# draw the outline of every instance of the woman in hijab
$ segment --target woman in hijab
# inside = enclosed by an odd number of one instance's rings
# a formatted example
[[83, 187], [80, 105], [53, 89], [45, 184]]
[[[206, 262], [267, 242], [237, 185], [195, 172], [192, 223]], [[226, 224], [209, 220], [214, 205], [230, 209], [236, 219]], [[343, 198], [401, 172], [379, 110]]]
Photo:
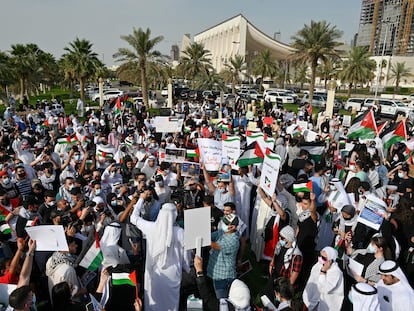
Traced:
[[344, 283], [343, 274], [336, 262], [337, 256], [337, 251], [331, 247], [326, 247], [321, 250], [317, 263], [312, 267], [311, 274], [305, 287], [303, 294], [303, 299], [304, 303], [309, 310], [310, 311], [317, 310], [319, 311], [340, 310], [341, 308], [344, 296]]

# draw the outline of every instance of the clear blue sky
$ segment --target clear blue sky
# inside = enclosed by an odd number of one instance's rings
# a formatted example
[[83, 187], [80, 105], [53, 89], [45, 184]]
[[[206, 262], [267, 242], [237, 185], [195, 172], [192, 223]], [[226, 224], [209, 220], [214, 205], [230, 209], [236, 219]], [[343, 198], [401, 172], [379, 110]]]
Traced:
[[92, 42], [94, 50], [107, 65], [115, 64], [112, 57], [118, 47], [127, 45], [119, 36], [132, 33], [132, 27], [150, 28], [153, 36], [164, 35], [164, 41], [156, 48], [163, 53], [168, 55], [171, 45], [176, 43], [180, 45], [183, 34], [190, 33], [192, 38], [196, 34], [231, 17], [241, 14], [262, 31], [270, 36], [280, 31], [282, 42], [289, 43], [293, 35], [312, 20], [318, 21], [325, 20], [344, 32], [343, 41], [350, 43], [358, 28], [361, 4], [361, 0], [222, 0], [71, 0], [1, 0], [0, 21], [0, 51], [8, 50], [13, 43], [36, 43], [42, 49], [58, 57], [62, 55], [64, 47], [76, 37], [84, 38]]

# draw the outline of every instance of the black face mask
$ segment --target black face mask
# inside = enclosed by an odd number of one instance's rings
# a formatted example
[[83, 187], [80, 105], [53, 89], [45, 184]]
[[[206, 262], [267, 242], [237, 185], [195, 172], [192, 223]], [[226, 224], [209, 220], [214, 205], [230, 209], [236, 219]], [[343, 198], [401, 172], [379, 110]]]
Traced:
[[302, 198], [301, 197], [295, 196], [296, 202], [300, 203], [301, 201], [302, 203]]
[[1, 204], [4, 206], [8, 206], [10, 204], [10, 200], [7, 198], [1, 200]]
[[151, 202], [152, 198], [152, 196], [149, 197], [144, 200], [147, 202]]
[[19, 179], [20, 178], [23, 178], [27, 175], [24, 173], [20, 173], [22, 174], [18, 174]]

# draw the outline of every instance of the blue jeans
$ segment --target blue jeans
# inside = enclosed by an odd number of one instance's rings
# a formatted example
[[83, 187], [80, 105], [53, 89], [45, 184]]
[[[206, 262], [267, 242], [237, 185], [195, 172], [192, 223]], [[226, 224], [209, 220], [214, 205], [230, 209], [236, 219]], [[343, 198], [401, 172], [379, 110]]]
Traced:
[[213, 284], [217, 299], [226, 298], [228, 297], [229, 288], [233, 280], [234, 279], [224, 279], [222, 280], [213, 280]]

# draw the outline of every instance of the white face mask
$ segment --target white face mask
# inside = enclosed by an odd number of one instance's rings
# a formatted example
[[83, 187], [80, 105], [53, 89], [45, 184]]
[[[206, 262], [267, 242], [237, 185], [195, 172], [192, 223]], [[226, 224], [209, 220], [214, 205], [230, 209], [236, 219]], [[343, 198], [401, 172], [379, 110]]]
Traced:
[[95, 192], [96, 195], [100, 195], [101, 193], [101, 189], [96, 189]]
[[68, 187], [69, 191], [71, 191], [74, 187], [74, 185], [72, 184]]
[[394, 162], [397, 162], [399, 160], [398, 156], [394, 156], [393, 159]]
[[10, 182], [10, 178], [6, 177], [8, 178], [3, 179], [3, 183], [6, 185], [8, 185]]
[[110, 175], [112, 178], [115, 177], [115, 172], [110, 172]]
[[335, 191], [336, 189], [337, 188], [333, 185], [331, 185], [329, 186], [331, 191]]
[[398, 176], [399, 178], [403, 178], [404, 176], [403, 172], [398, 172]]
[[296, 208], [296, 213], [298, 217], [303, 211], [301, 204], [296, 204], [297, 210]]

